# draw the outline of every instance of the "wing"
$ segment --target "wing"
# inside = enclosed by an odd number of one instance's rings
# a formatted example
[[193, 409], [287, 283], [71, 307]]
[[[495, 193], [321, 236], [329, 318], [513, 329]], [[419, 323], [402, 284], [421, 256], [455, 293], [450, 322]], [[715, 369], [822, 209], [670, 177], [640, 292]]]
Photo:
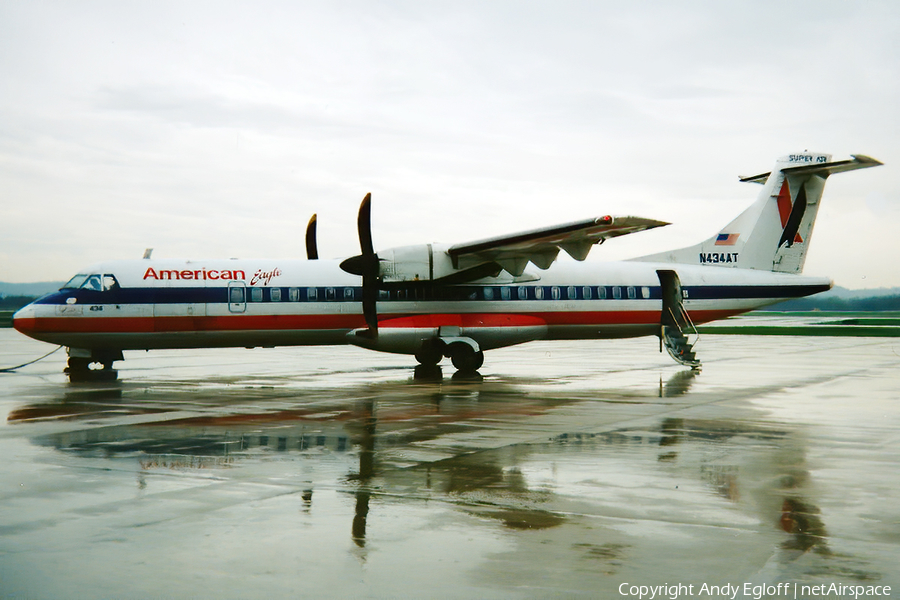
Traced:
[[464, 270], [488, 263], [496, 263], [515, 277], [521, 275], [529, 262], [542, 269], [547, 269], [555, 260], [561, 249], [577, 260], [584, 260], [593, 246], [602, 243], [607, 239], [670, 224], [662, 221], [630, 216], [606, 216], [553, 226], [451, 246], [447, 251], [455, 269]]

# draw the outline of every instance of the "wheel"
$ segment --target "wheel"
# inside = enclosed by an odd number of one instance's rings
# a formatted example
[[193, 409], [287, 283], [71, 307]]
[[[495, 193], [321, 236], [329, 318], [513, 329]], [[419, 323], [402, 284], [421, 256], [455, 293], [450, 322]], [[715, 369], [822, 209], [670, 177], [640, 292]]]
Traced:
[[443, 359], [443, 353], [440, 345], [433, 340], [429, 340], [424, 342], [421, 348], [415, 355], [416, 360], [422, 365], [427, 366], [435, 366]]
[[78, 357], [68, 357], [67, 366], [63, 371], [70, 374], [75, 373], [81, 374], [89, 371], [90, 359]]
[[467, 344], [462, 343], [454, 344], [451, 350], [451, 361], [454, 367], [460, 371], [469, 372], [476, 371], [483, 365], [484, 359], [484, 354], [480, 351], [476, 352], [472, 347]]
[[69, 381], [73, 383], [92, 382], [105, 382], [117, 380], [118, 372], [112, 368], [113, 360], [105, 360], [103, 361], [79, 357], [70, 357], [64, 372], [68, 375]]

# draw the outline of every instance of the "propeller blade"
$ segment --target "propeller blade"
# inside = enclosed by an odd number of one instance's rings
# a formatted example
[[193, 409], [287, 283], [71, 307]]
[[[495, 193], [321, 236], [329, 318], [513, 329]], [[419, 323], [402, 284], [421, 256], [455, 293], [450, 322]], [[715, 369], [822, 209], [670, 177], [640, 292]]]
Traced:
[[374, 250], [371, 229], [371, 194], [367, 193], [361, 204], [358, 215], [358, 231], [360, 243], [361, 254], [346, 259], [340, 263], [340, 268], [346, 272], [362, 277], [362, 303], [363, 313], [368, 329], [365, 335], [378, 336], [377, 302], [378, 294], [381, 284], [379, 258]]
[[362, 305], [364, 318], [369, 330], [373, 336], [378, 336], [378, 324], [376, 303], [378, 294], [378, 284], [377, 279], [369, 277], [363, 277], [362, 298]]
[[361, 252], [363, 256], [375, 254], [374, 249], [371, 230], [371, 193], [367, 193], [360, 206], [358, 217], [358, 230]]
[[306, 236], [306, 248], [308, 260], [318, 260], [317, 241], [317, 215], [313, 214], [307, 225]]

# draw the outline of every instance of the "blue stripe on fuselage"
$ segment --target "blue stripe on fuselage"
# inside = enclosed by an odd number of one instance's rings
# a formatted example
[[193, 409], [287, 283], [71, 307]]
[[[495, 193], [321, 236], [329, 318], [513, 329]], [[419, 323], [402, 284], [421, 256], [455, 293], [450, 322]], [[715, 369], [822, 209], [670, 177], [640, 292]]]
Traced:
[[[378, 298], [379, 302], [404, 301], [495, 301], [507, 302], [543, 300], [554, 301], [660, 300], [661, 286], [533, 286], [488, 285], [444, 286], [419, 286], [406, 288], [393, 286]], [[229, 301], [227, 287], [174, 287], [170, 288], [122, 288], [100, 292], [91, 290], [63, 290], [36, 300], [34, 304], [55, 305], [67, 304], [73, 297], [78, 305], [129, 304], [223, 304]], [[828, 290], [830, 286], [821, 284], [800, 285], [732, 285], [682, 286], [687, 300], [798, 298]], [[246, 302], [359, 302], [362, 296], [361, 287], [337, 286], [318, 286], [314, 287], [247, 287]], [[280, 299], [272, 300], [272, 289], [280, 290]], [[519, 289], [524, 289], [524, 297], [520, 297]], [[254, 294], [262, 294], [258, 299]]]

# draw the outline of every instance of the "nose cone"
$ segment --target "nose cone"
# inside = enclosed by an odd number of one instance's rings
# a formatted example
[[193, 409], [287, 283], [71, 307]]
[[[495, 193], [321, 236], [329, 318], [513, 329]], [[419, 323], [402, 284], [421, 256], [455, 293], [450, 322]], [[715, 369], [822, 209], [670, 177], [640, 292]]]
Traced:
[[33, 305], [29, 304], [18, 311], [13, 315], [13, 325], [16, 330], [31, 337], [36, 328], [35, 310]]

